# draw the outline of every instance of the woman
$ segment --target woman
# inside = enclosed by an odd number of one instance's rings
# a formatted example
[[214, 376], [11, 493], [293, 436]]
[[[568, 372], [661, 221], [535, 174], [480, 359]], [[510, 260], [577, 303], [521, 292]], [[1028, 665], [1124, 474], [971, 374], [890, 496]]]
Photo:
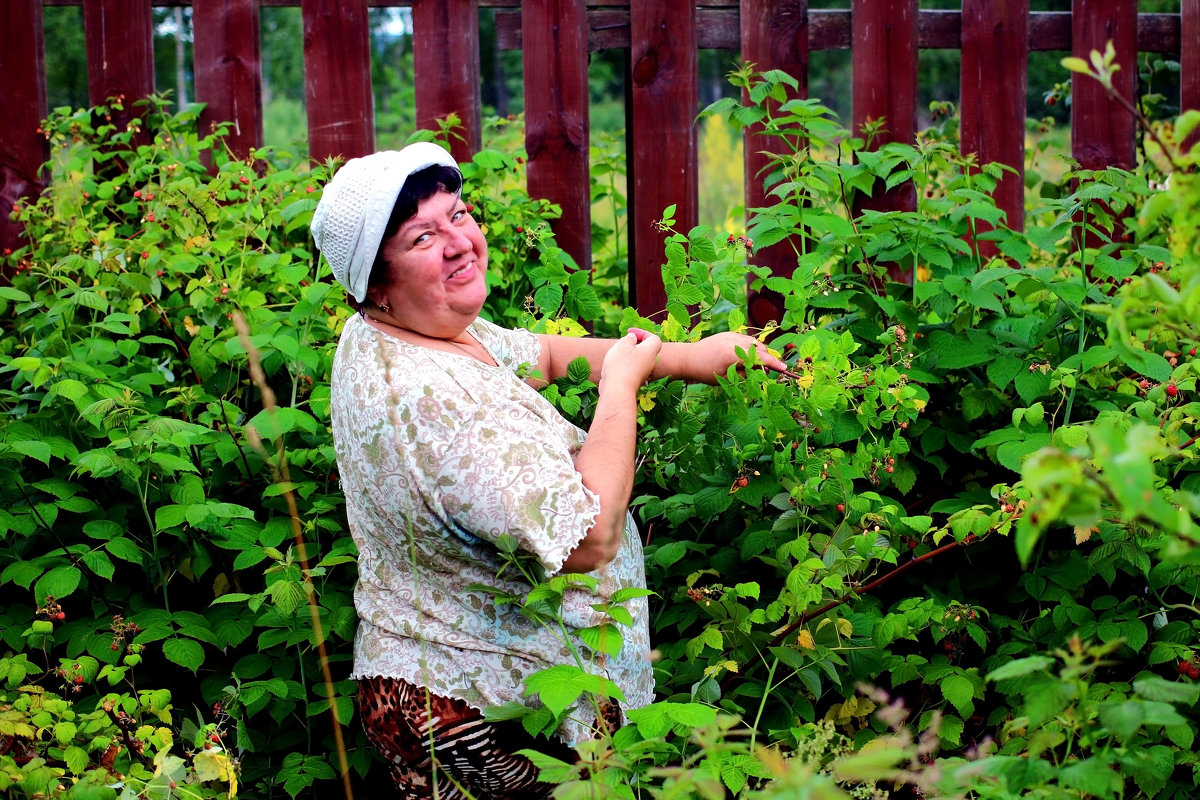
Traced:
[[[641, 547], [627, 506], [633, 485], [638, 390], [648, 379], [666, 374], [709, 382], [739, 360], [735, 349], [759, 348], [759, 361], [777, 369], [784, 367], [750, 336], [721, 333], [697, 344], [664, 344], [654, 335], [635, 330], [619, 340], [555, 337], [503, 329], [478, 317], [486, 296], [487, 243], [461, 198], [461, 173], [447, 151], [429, 142], [348, 161], [327, 185], [312, 221], [313, 238], [359, 310], [344, 326], [332, 370], [333, 431], [349, 524], [359, 551], [358, 628], [352, 677], [360, 681], [361, 714], [369, 737], [387, 757], [403, 797], [441, 797], [541, 797], [552, 787], [537, 782], [535, 769], [514, 751], [536, 745], [517, 723], [485, 723], [479, 710], [520, 699], [526, 677], [555, 664], [576, 663], [553, 630], [533, 624], [510, 605], [494, 606], [475, 584], [523, 595], [529, 587], [496, 547], [502, 536], [510, 537], [547, 572], [590, 572], [600, 583], [596, 593], [571, 589], [564, 600], [563, 617], [570, 632], [606, 621], [591, 608], [620, 588], [645, 586]], [[628, 603], [633, 619], [618, 655], [588, 654], [591, 665], [621, 688], [625, 709], [648, 704], [653, 694], [645, 600]], [[594, 418], [586, 437], [535, 390], [562, 375], [577, 355], [588, 359], [599, 394]], [[618, 725], [620, 712], [599, 723], [592, 708], [582, 707], [557, 732], [567, 745], [594, 735], [598, 725]]]

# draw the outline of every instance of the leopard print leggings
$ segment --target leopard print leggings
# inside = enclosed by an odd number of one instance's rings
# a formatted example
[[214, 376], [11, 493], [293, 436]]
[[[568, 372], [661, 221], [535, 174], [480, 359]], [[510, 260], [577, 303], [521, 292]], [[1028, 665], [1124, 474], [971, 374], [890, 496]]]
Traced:
[[481, 713], [460, 700], [438, 696], [400, 679], [376, 677], [359, 681], [359, 700], [362, 723], [369, 739], [389, 761], [391, 773], [403, 800], [423, 800], [437, 796], [438, 800], [535, 800], [548, 797], [554, 785], [540, 782], [534, 764], [515, 752], [528, 747], [573, 764], [576, 753], [558, 742], [534, 739], [518, 721], [488, 722]]

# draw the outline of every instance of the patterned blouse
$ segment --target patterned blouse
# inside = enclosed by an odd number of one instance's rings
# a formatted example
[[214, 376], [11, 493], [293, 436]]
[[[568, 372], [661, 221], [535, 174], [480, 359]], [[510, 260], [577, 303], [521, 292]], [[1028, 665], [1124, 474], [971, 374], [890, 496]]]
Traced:
[[[542, 668], [576, 662], [551, 629], [531, 623], [511, 605], [494, 605], [489, 594], [467, 588], [479, 584], [523, 596], [530, 587], [496, 550], [497, 537], [508, 533], [553, 576], [590, 529], [599, 513], [599, 496], [584, 486], [573, 462], [586, 436], [515, 372], [522, 364], [535, 365], [541, 352], [538, 338], [526, 330], [509, 331], [479, 318], [468, 329], [500, 366], [407, 343], [374, 329], [358, 314], [346, 322], [334, 360], [332, 384], [332, 428], [350, 528], [358, 549], [359, 580], [354, 594], [359, 623], [352, 679], [376, 676], [398, 678], [481, 709], [521, 698], [525, 678]], [[641, 598], [626, 603], [635, 625], [620, 628], [625, 643], [616, 657], [589, 653], [574, 636], [574, 644], [596, 671], [614, 681], [624, 694], [623, 709], [642, 707], [653, 699], [646, 602]], [[631, 515], [627, 520], [624, 543], [614, 561], [592, 574], [600, 582], [596, 593], [576, 588], [567, 591], [561, 613], [570, 632], [608, 620], [591, 608], [622, 587], [646, 587], [642, 550]], [[581, 703], [557, 734], [570, 744], [588, 737], [596, 718], [589, 703]]]

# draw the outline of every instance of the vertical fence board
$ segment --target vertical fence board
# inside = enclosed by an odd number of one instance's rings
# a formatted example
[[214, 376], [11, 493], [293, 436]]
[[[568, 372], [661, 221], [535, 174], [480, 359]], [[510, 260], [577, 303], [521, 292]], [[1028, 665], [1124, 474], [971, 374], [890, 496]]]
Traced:
[[[852, 0], [852, 109], [853, 133], [860, 136], [865, 123], [883, 119], [883, 130], [872, 140], [875, 147], [894, 142], [915, 144], [918, 59], [918, 0]], [[871, 197], [858, 197], [855, 210], [908, 211], [916, 208], [915, 188], [911, 181], [905, 181], [887, 192], [879, 181]], [[906, 283], [912, 283], [914, 270], [890, 264], [888, 271], [890, 280]]]
[[466, 161], [479, 149], [481, 121], [478, 0], [413, 0], [413, 41], [416, 117], [417, 128], [437, 130], [436, 120], [455, 114], [460, 118], [462, 127], [453, 133], [450, 149], [457, 160]]
[[[807, 0], [740, 0], [742, 59], [754, 63], [756, 71], [779, 70], [790, 75], [799, 82], [799, 96], [808, 97], [808, 42], [809, 28]], [[777, 201], [769, 197], [764, 184], [770, 172], [770, 154], [785, 154], [792, 151], [782, 137], [762, 135], [762, 125], [748, 127], [744, 132], [745, 200], [748, 216], [752, 209], [765, 207]], [[748, 320], [753, 327], [762, 327], [772, 320], [782, 323], [785, 311], [781, 294], [766, 291], [759, 292], [750, 291], [748, 299]], [[789, 278], [796, 267], [796, 254], [790, 242], [784, 241], [757, 251], [752, 259], [755, 264], [770, 268], [773, 275]], [[743, 102], [749, 102], [748, 93], [743, 92]]]
[[83, 17], [86, 41], [89, 88], [89, 100], [92, 105], [106, 104], [112, 98], [124, 97], [124, 110], [113, 114], [113, 123], [121, 125], [141, 113], [132, 103], [154, 93], [153, 30], [151, 0], [83, 0]]
[[196, 99], [207, 104], [200, 118], [200, 131], [205, 134], [217, 123], [232, 122], [226, 143], [237, 156], [245, 157], [251, 149], [263, 145], [262, 93], [259, 0], [193, 0], [194, 62]]
[[303, 0], [301, 4], [303, 20], [305, 65], [305, 89], [308, 123], [310, 157], [319, 161], [331, 156], [358, 157], [374, 150], [374, 122], [370, 67], [370, 39], [367, 0]]
[[0, 6], [0, 29], [6, 32], [8, 40], [0, 50], [0, 106], [4, 111], [4, 121], [0, 128], [0, 249], [13, 250], [20, 246], [21, 228], [9, 218], [14, 203], [21, 198], [37, 196], [42, 187], [38, 170], [48, 157], [47, 141], [38, 131], [40, 122], [46, 113], [46, 97], [44, 81], [44, 64], [42, 0], [8, 0]]
[[697, 73], [696, 20], [694, 3], [689, 0], [644, 0], [631, 4], [631, 63], [630, 76], [631, 112], [628, 127], [630, 278], [632, 301], [643, 315], [661, 311], [666, 306], [660, 266], [665, 262], [664, 235], [654, 224], [669, 205], [676, 204], [676, 229], [686, 233], [698, 219], [697, 145], [694, 121], [699, 102]]
[[[1200, 110], [1200, 0], [1181, 0], [1180, 75], [1180, 111], [1191, 109]], [[1183, 144], [1190, 147], [1200, 141], [1200, 134], [1193, 133]]]
[[[1005, 212], [1007, 226], [1015, 230], [1024, 230], [1024, 128], [1013, 123], [1026, 117], [1029, 0], [964, 0], [962, 18], [961, 100], [960, 152], [977, 154], [979, 163], [999, 162], [1015, 168], [1017, 174], [1005, 174], [993, 193], [998, 206]], [[979, 242], [980, 251], [986, 258], [997, 252], [993, 242]], [[989, 229], [982, 222], [980, 232]]]
[[562, 216], [552, 224], [558, 244], [584, 269], [591, 268], [589, 153], [588, 21], [585, 0], [549, 0], [529, 6], [522, 14], [522, 32], [525, 85], [525, 143], [528, 156], [528, 187], [531, 195], [547, 199], [561, 206]]
[[[1096, 169], [1111, 165], [1131, 170], [1136, 164], [1136, 128], [1133, 116], [1108, 96], [1099, 81], [1077, 73], [1072, 75], [1071, 141], [1072, 154], [1084, 169]], [[1114, 89], [1131, 102], [1136, 96], [1137, 74], [1137, 0], [1072, 0], [1072, 55], [1089, 60], [1092, 49], [1104, 52], [1107, 41], [1112, 40], [1120, 69], [1113, 77]]]

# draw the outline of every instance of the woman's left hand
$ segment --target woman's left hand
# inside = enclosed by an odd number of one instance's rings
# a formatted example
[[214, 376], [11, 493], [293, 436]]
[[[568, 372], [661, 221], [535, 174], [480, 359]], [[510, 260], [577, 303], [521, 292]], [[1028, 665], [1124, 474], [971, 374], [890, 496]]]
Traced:
[[[716, 376], [724, 376], [731, 365], [740, 364], [744, 361], [738, 351], [748, 354], [753, 350], [757, 363], [771, 370], [781, 371], [789, 368], [782, 360], [771, 354], [767, 346], [750, 335], [731, 332], [722, 332], [705, 338], [697, 342], [678, 345], [683, 369], [671, 371], [677, 377], [688, 377], [694, 380], [710, 383], [715, 381]], [[687, 375], [680, 375], [684, 370]]]

